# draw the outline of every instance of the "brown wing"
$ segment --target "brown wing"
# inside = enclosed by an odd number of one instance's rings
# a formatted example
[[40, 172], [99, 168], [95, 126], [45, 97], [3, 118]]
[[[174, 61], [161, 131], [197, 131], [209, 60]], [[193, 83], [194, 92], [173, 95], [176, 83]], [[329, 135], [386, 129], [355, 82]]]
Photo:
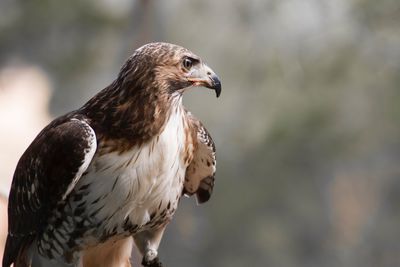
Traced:
[[77, 119], [70, 119], [66, 117], [61, 117], [50, 124], [38, 135], [22, 156], [19, 161], [14, 174], [9, 200], [8, 212], [9, 228], [3, 260], [3, 266], [10, 266], [12, 262], [20, 261], [19, 257], [23, 257], [24, 252], [46, 224], [48, 217], [59, 201], [65, 199], [90, 163], [97, 147], [95, 134], [91, 127], [85, 122]]
[[199, 120], [194, 117], [188, 112], [187, 115], [189, 119], [191, 129], [194, 142], [194, 152], [193, 159], [187, 168], [184, 186], [184, 193], [188, 195], [196, 194], [197, 203], [201, 204], [209, 200], [213, 190], [216, 167], [216, 152], [215, 145], [209, 133]]

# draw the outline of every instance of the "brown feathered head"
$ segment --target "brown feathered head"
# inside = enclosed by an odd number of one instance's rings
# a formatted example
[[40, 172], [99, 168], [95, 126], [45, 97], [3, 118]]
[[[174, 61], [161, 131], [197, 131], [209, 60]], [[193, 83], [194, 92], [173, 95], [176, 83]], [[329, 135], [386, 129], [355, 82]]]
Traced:
[[107, 87], [86, 103], [78, 112], [85, 115], [91, 121], [91, 125], [96, 131], [97, 135], [103, 135], [112, 140], [119, 139], [130, 146], [145, 142], [155, 135], [159, 133], [171, 112], [171, 108], [181, 104], [180, 97], [187, 88], [194, 86], [203, 86], [215, 90], [217, 97], [221, 94], [221, 83], [217, 75], [197, 56], [183, 47], [167, 43], [151, 43], [138, 48], [123, 66], [117, 78]]
[[196, 55], [190, 51], [177, 45], [166, 43], [158, 42], [144, 45], [135, 51], [122, 68], [118, 78], [125, 85], [123, 86], [132, 90], [141, 90], [144, 88], [154, 90], [161, 90], [169, 94], [180, 95], [188, 88], [192, 86], [203, 86], [215, 90], [217, 98], [221, 92], [221, 83], [218, 77], [211, 68], [210, 68]]

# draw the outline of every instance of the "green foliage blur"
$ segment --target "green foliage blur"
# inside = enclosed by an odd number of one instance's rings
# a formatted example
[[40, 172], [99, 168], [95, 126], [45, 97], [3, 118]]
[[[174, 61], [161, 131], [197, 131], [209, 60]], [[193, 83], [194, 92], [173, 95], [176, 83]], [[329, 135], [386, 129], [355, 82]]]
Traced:
[[256, 266], [303, 267], [318, 266], [400, 266], [400, 0], [251, 0], [137, 1], [121, 0], [23, 1], [1, 0], [0, 5], [0, 65], [23, 63], [36, 65], [46, 71], [51, 79], [54, 90], [50, 108], [53, 115], [57, 116], [78, 107], [114, 79], [125, 59], [139, 46], [150, 41], [164, 41], [182, 45], [197, 53], [219, 74], [223, 85], [222, 96], [218, 99], [207, 89], [195, 88], [184, 97], [186, 107], [202, 120], [214, 137], [218, 154], [216, 185], [211, 201], [197, 208], [193, 199], [184, 199], [161, 244], [160, 256], [167, 266], [217, 267]]

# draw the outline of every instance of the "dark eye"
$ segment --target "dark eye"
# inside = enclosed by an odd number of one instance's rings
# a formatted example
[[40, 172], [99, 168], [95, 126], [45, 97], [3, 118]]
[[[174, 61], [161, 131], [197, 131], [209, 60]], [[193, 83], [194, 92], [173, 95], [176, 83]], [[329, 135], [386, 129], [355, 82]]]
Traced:
[[184, 68], [188, 70], [193, 66], [193, 60], [190, 58], [185, 58], [183, 59], [183, 63], [182, 63]]

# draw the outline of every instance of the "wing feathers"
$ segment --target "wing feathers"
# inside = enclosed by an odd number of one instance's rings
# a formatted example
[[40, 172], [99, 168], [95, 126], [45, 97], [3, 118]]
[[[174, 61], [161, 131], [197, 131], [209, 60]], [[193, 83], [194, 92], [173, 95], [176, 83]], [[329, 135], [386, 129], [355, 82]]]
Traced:
[[212, 193], [214, 185], [214, 179], [216, 168], [216, 152], [214, 143], [209, 133], [201, 123], [189, 113], [187, 113], [192, 130], [195, 142], [197, 141], [195, 147], [194, 156], [192, 161], [187, 168], [184, 186], [184, 193], [190, 195], [196, 194], [196, 199], [198, 204], [208, 201]]
[[[86, 134], [86, 140], [88, 144], [88, 145], [84, 150], [84, 158], [81, 165], [78, 170], [71, 182], [68, 186], [67, 189], [63, 195], [62, 199], [65, 200], [66, 196], [70, 193], [78, 181], [79, 179], [86, 170], [88, 167], [96, 151], [97, 147], [96, 136], [94, 131], [86, 122], [80, 121], [77, 119], [73, 119], [70, 121], [73, 121], [77, 123], [82, 125]], [[80, 152], [79, 150], [78, 153]]]
[[96, 150], [97, 145], [95, 133], [88, 123], [80, 119], [70, 119], [67, 115], [52, 122], [38, 135], [22, 156], [15, 171], [12, 184], [8, 211], [9, 219], [9, 232], [3, 260], [3, 266], [8, 266], [18, 258], [21, 253], [34, 238], [36, 234], [44, 224], [57, 203], [66, 198], [90, 163]]

